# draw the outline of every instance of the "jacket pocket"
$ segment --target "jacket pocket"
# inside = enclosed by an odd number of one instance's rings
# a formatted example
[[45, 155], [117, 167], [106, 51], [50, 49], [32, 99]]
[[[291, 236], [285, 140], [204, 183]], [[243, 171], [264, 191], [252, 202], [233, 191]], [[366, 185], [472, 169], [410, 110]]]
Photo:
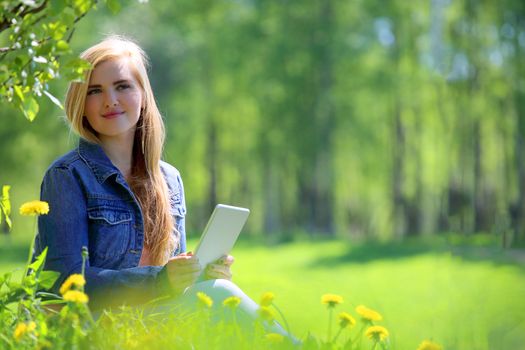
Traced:
[[94, 254], [103, 258], [112, 258], [124, 254], [127, 250], [131, 237], [132, 215], [130, 211], [120, 208], [105, 206], [88, 208], [88, 212], [90, 237], [90, 244], [92, 244]]

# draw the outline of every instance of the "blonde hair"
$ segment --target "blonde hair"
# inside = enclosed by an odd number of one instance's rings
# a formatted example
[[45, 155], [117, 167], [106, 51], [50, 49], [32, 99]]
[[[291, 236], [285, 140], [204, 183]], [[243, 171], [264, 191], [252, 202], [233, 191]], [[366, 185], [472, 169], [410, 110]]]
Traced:
[[[170, 211], [170, 205], [167, 185], [161, 172], [160, 163], [164, 143], [165, 133], [164, 124], [156, 103], [147, 73], [148, 60], [144, 51], [136, 44], [130, 40], [119, 36], [110, 36], [101, 42], [89, 48], [79, 56], [87, 61], [95, 68], [99, 64], [106, 61], [126, 57], [131, 67], [135, 78], [139, 84], [143, 94], [143, 102], [141, 116], [137, 124], [133, 152], [132, 178], [129, 184], [135, 195], [142, 209], [144, 228], [144, 247], [148, 249], [151, 262], [156, 265], [164, 265], [180, 243], [180, 235], [175, 228], [174, 221]], [[71, 82], [67, 92], [65, 103], [66, 114], [73, 130], [83, 138], [93, 143], [100, 143], [97, 134], [89, 124], [84, 114], [87, 91], [92, 69], [86, 72], [84, 82]]]

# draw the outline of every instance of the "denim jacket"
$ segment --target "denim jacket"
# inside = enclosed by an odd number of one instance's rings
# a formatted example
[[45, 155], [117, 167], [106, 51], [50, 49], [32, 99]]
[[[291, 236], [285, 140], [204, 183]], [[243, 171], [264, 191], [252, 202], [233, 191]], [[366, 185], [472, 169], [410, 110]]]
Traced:
[[[113, 165], [100, 146], [80, 139], [78, 148], [66, 154], [54, 162], [46, 172], [41, 187], [41, 200], [48, 202], [50, 207], [49, 214], [40, 216], [38, 222], [38, 233], [35, 243], [35, 255], [40, 254], [48, 246], [45, 270], [59, 271], [61, 275], [55, 286], [56, 291], [66, 277], [74, 273], [80, 273], [82, 266], [81, 250], [83, 246], [88, 247], [89, 255], [85, 270], [86, 284], [85, 289], [91, 300], [90, 305], [95, 308], [109, 305], [108, 301], [114, 298], [120, 302], [140, 302], [159, 296], [159, 290], [163, 290], [159, 283], [166, 284], [167, 280], [162, 266], [138, 266], [142, 254], [144, 239], [143, 219], [140, 206], [120, 171]], [[174, 255], [185, 252], [186, 244], [184, 219], [186, 212], [183, 185], [179, 172], [171, 165], [161, 161], [161, 169], [168, 186], [172, 214], [180, 237], [180, 243]], [[122, 300], [122, 296], [128, 296], [131, 300]]]

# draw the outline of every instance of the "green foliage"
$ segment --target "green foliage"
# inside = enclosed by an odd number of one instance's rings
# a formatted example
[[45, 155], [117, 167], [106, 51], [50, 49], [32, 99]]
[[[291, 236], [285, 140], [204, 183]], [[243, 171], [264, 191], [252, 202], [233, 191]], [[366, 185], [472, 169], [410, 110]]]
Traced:
[[[483, 231], [511, 237], [514, 242], [524, 237], [525, 199], [523, 183], [525, 158], [521, 149], [525, 119], [523, 94], [519, 91], [523, 81], [523, 5], [521, 1], [487, 2], [466, 1], [407, 4], [397, 0], [385, 6], [381, 1], [353, 2], [334, 0], [323, 2], [179, 1], [156, 1], [145, 6], [136, 2], [123, 2], [117, 17], [110, 11], [119, 8], [111, 2], [77, 23], [73, 42], [66, 42], [76, 54], [101, 38], [102, 33], [118, 33], [135, 37], [152, 59], [150, 78], [168, 130], [165, 158], [181, 170], [186, 185], [189, 229], [199, 231], [217, 201], [236, 203], [253, 209], [247, 230], [255, 234], [306, 231], [352, 237], [376, 237], [382, 239], [447, 231], [470, 233]], [[75, 145], [66, 128], [58, 120], [55, 104], [35, 97], [41, 114], [50, 116], [29, 131], [25, 124], [5, 123], [0, 130], [0, 157], [10, 165], [1, 170], [7, 184], [25, 177], [28, 181], [20, 191], [36, 192], [43, 173], [51, 161]], [[58, 97], [65, 93], [67, 77], [63, 74], [48, 91]], [[10, 118], [15, 113], [7, 108], [1, 111], [0, 119]], [[37, 110], [31, 99], [24, 100], [31, 115]], [[13, 90], [13, 98], [24, 97], [24, 89]]]
[[[79, 59], [77, 54], [73, 54], [69, 44], [77, 24], [89, 11], [97, 7], [98, 0], [73, 0], [51, 1], [18, 0], [0, 2], [0, 41], [4, 46], [0, 48], [0, 94], [3, 103], [11, 103], [22, 112], [29, 121], [33, 121], [40, 109], [38, 99], [43, 94], [48, 97], [51, 102], [62, 108], [60, 101], [49, 90], [49, 82], [59, 78], [71, 81], [84, 79], [85, 71], [91, 67], [87, 62]], [[119, 0], [103, 0], [115, 14], [119, 11], [121, 6]]]
[[[352, 244], [333, 240], [296, 242], [278, 246], [269, 247], [251, 242], [240, 242], [233, 253], [237, 261], [234, 265], [235, 283], [256, 300], [259, 295], [271, 288], [276, 296], [275, 300], [285, 316], [293, 334], [306, 343], [310, 332], [318, 343], [326, 341], [328, 314], [326, 308], [320, 304], [319, 297], [325, 292], [334, 292], [344, 297], [344, 302], [337, 307], [332, 318], [332, 338], [338, 330], [336, 315], [341, 311], [349, 312], [357, 319], [354, 309], [361, 302], [380, 311], [384, 318], [381, 322], [391, 333], [391, 349], [416, 349], [423, 339], [431, 339], [442, 344], [444, 349], [519, 349], [525, 338], [525, 303], [521, 297], [525, 292], [524, 267], [511, 262], [512, 255], [493, 247], [490, 251], [474, 242], [468, 251], [464, 240], [460, 249], [455, 241], [451, 251], [442, 243], [413, 242], [405, 246], [374, 243]], [[126, 337], [133, 338], [132, 330], [141, 335], [150, 330], [139, 323], [139, 311], [129, 309], [130, 321], [116, 317], [115, 334], [107, 332], [107, 337], [124, 344]], [[341, 346], [350, 334], [355, 337], [360, 329], [355, 327], [343, 331], [337, 341]], [[11, 340], [14, 325], [8, 324], [0, 332]], [[140, 316], [149, 325], [154, 325], [153, 312]], [[4, 253], [0, 257], [2, 271], [9, 271]], [[372, 347], [372, 342], [366, 337], [361, 343], [368, 350]], [[165, 328], [162, 333], [164, 337], [177, 330]], [[165, 316], [175, 322], [176, 316]], [[188, 242], [192, 248], [197, 242]], [[103, 338], [104, 334], [100, 329], [99, 334]], [[23, 263], [19, 264], [19, 269], [23, 269]]]
[[11, 210], [11, 203], [9, 195], [10, 186], [6, 185], [5, 184], [2, 188], [2, 194], [0, 197], [0, 225], [4, 219], [9, 229], [11, 229], [12, 225], [11, 218], [10, 220]]
[[[80, 301], [68, 300], [65, 292], [62, 297], [38, 291], [39, 288], [48, 288], [56, 280], [56, 274], [46, 284], [41, 271], [46, 255], [45, 251], [28, 267], [30, 272], [20, 284], [11, 282], [11, 273], [6, 273], [0, 280], [0, 289], [2, 293], [0, 297], [0, 344], [3, 349], [26, 349], [41, 348], [64, 349], [78, 348], [89, 349], [111, 349], [115, 348], [138, 349], [190, 348], [195, 349], [334, 349], [359, 350], [380, 347], [385, 350], [390, 348], [388, 339], [370, 336], [370, 341], [363, 342], [364, 334], [374, 323], [363, 318], [357, 323], [350, 315], [351, 323], [342, 323], [339, 316], [336, 334], [332, 337], [329, 332], [327, 337], [317, 337], [310, 333], [302, 340], [285, 335], [280, 331], [274, 330], [274, 315], [270, 308], [278, 309], [272, 300], [260, 308], [259, 316], [249, 320], [237, 310], [237, 304], [231, 305], [223, 304], [212, 307], [211, 303], [204, 304], [199, 302], [200, 297], [194, 296], [194, 301], [186, 300], [190, 305], [181, 306], [180, 303], [167, 303], [165, 299], [153, 301], [143, 306], [135, 307], [122, 307], [116, 310], [104, 310], [95, 323], [86, 304]], [[332, 312], [336, 305], [328, 307], [329, 315], [328, 324], [329, 329], [334, 321]], [[42, 301], [50, 296], [52, 300]]]

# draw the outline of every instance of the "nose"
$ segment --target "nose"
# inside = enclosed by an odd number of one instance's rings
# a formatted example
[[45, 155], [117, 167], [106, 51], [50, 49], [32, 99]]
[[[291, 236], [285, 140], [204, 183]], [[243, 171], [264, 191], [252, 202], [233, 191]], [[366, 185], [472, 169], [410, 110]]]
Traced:
[[107, 91], [105, 95], [105, 107], [108, 108], [114, 107], [118, 105], [118, 99], [116, 93], [110, 89], [110, 90]]

